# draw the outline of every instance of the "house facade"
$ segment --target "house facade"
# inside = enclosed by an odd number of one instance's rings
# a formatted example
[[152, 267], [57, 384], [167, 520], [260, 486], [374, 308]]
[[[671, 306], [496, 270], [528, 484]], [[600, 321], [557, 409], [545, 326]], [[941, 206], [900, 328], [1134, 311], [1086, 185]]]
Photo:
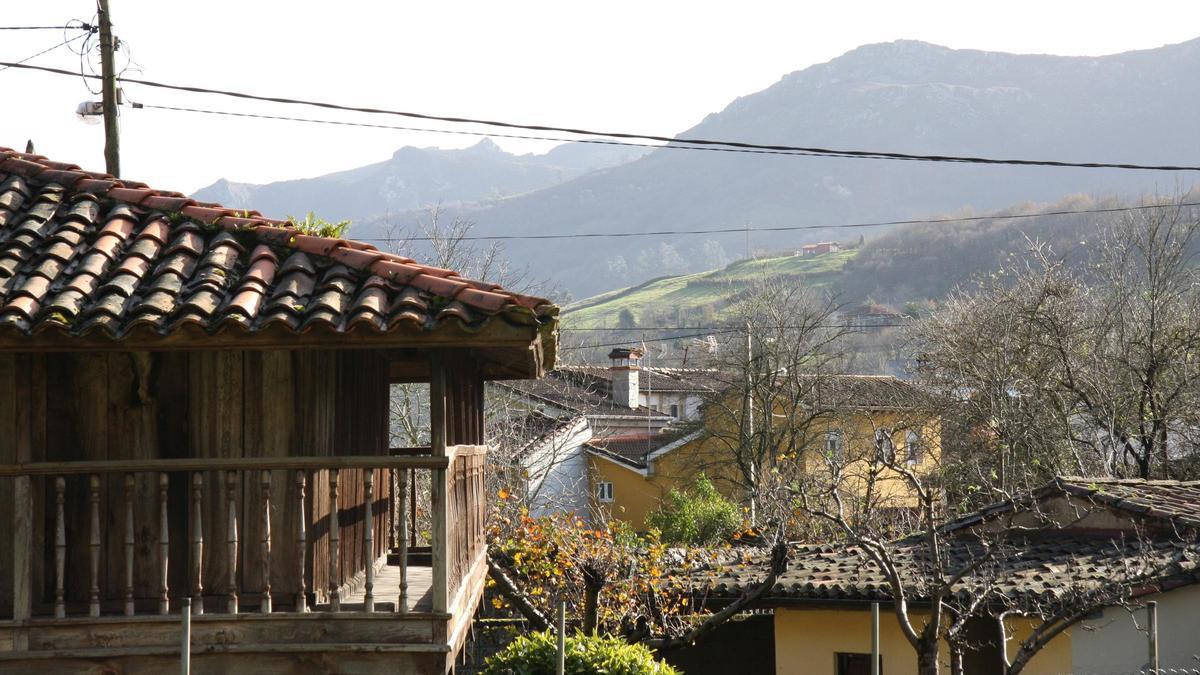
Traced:
[[[161, 672], [180, 668], [184, 617], [189, 618], [192, 672], [450, 672], [463, 646], [486, 576], [483, 518], [486, 512], [483, 389], [486, 380], [537, 377], [555, 362], [557, 309], [551, 304], [354, 242], [296, 230], [291, 224], [221, 207], [33, 155], [0, 148], [0, 541], [0, 672]], [[429, 382], [432, 439], [426, 448], [389, 448], [389, 384]]]
[[[587, 443], [593, 476], [594, 511], [631, 522], [639, 529], [644, 528], [647, 517], [672, 489], [686, 489], [703, 472], [723, 495], [738, 504], [745, 500], [743, 477], [734, 452], [742, 441], [739, 431], [741, 405], [736, 400], [706, 408], [697, 422], [651, 438], [595, 438]], [[888, 443], [918, 472], [935, 471], [940, 457], [941, 426], [938, 418], [923, 402], [928, 398], [916, 387], [895, 378], [882, 376], [828, 375], [813, 383], [805, 410], [790, 412], [812, 416], [802, 422], [801, 451], [796, 458], [781, 458], [781, 462], [803, 462], [805, 471], [819, 471], [827, 453], [843, 458], [850, 476], [865, 475], [880, 443]], [[911, 496], [900, 477], [889, 474], [875, 480], [876, 506], [902, 508], [911, 505]], [[781, 407], [771, 424], [789, 424]]]

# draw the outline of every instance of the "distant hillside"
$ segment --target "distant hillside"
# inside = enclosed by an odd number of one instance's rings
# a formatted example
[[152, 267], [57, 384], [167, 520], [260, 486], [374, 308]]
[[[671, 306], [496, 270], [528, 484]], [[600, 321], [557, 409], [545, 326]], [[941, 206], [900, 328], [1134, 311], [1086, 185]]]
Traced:
[[[791, 73], [766, 90], [737, 99], [681, 136], [908, 152], [1146, 163], [1195, 163], [1198, 147], [1193, 131], [1200, 102], [1200, 39], [1160, 48], [1099, 57], [1023, 55], [952, 49], [908, 40], [861, 47], [831, 61]], [[641, 159], [534, 192], [458, 210], [477, 225], [475, 234], [604, 232], [793, 225], [834, 224], [926, 216], [970, 207], [979, 212], [1025, 201], [1050, 201], [1072, 193], [1128, 195], [1175, 187], [1176, 177], [1153, 172], [939, 164], [658, 150]], [[704, 248], [744, 249], [742, 234], [705, 237], [655, 237], [547, 241], [507, 248], [508, 256], [564, 283], [578, 297], [662, 275], [660, 248], [689, 263], [682, 271], [697, 271], [713, 264]], [[754, 248], [778, 249], [832, 236], [828, 231], [753, 234]]]
[[[470, 148], [450, 150], [408, 147], [397, 150], [389, 160], [359, 168], [312, 178], [284, 181], [261, 185], [238, 183], [223, 179], [196, 192], [194, 198], [237, 208], [254, 209], [274, 217], [289, 215], [301, 216], [311, 210], [328, 221], [347, 219], [357, 221], [370, 216], [424, 209], [442, 204], [449, 206], [521, 194], [561, 183], [593, 171], [631, 161], [646, 153], [640, 148], [580, 143], [561, 144], [543, 155], [514, 155], [504, 151], [487, 138]], [[356, 229], [355, 234], [368, 237]]]
[[562, 312], [562, 325], [577, 328], [616, 327], [622, 310], [630, 310], [639, 326], [670, 324], [688, 324], [716, 320], [743, 289], [752, 283], [767, 278], [789, 280], [814, 287], [827, 287], [838, 280], [843, 267], [854, 255], [853, 250], [810, 257], [787, 256], [738, 261], [724, 268], [698, 273], [655, 279], [637, 286], [607, 293], [568, 305]]

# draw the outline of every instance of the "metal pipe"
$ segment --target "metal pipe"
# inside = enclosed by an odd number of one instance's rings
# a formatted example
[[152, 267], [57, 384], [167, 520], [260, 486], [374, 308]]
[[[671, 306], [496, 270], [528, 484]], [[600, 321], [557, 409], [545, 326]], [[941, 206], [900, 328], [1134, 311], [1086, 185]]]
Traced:
[[182, 675], [190, 675], [190, 651], [191, 629], [191, 597], [186, 597], [181, 599], [181, 614], [182, 626], [181, 649], [181, 671]]
[[1157, 614], [1157, 601], [1149, 601], [1147, 604], [1147, 611], [1148, 621], [1147, 625], [1148, 639], [1148, 658], [1149, 672], [1157, 675], [1159, 671], [1158, 625]]
[[880, 675], [881, 658], [880, 649], [880, 606], [878, 602], [871, 603], [871, 675]]
[[565, 669], [565, 601], [560, 600], [557, 607], [556, 628], [557, 649], [556, 656], [556, 675], [564, 675]]

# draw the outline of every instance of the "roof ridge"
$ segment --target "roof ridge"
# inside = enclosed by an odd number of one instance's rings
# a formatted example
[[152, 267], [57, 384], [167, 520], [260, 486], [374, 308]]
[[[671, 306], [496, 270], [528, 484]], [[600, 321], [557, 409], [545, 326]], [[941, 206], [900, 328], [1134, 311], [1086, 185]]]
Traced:
[[373, 245], [351, 239], [326, 237], [304, 233], [286, 221], [264, 217], [257, 211], [232, 209], [218, 204], [200, 202], [181, 193], [154, 189], [143, 183], [117, 178], [109, 174], [86, 171], [77, 165], [53, 161], [43, 156], [0, 147], [0, 171], [42, 184], [60, 184], [67, 194], [88, 193], [130, 205], [159, 211], [180, 213], [192, 220], [234, 232], [250, 232], [263, 242], [331, 259], [352, 269], [376, 275], [386, 280], [418, 288], [434, 295], [456, 300], [496, 313], [511, 304], [522, 307], [539, 316], [554, 313], [556, 307], [546, 299], [509, 292], [495, 284], [465, 279], [454, 271], [424, 264], [403, 256], [381, 251]]

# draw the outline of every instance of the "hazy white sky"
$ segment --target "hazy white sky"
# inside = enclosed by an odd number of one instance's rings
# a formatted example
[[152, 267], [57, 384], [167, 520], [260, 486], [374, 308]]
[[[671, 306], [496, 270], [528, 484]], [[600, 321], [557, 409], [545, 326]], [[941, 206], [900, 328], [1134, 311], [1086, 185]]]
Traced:
[[[1179, 42], [1200, 36], [1200, 2], [1147, 0], [1118, 2], [1090, 0], [756, 2], [642, 1], [574, 2], [340, 1], [310, 2], [110, 0], [115, 30], [143, 71], [128, 75], [166, 82], [431, 113], [671, 135], [685, 129], [739, 96], [766, 88], [786, 73], [829, 60], [861, 44], [907, 38], [961, 48], [1074, 55], [1098, 55]], [[477, 142], [477, 138], [408, 132], [317, 127], [305, 124], [232, 119], [166, 111], [124, 110], [122, 122], [123, 176], [188, 193], [221, 177], [252, 183], [316, 175], [382, 160], [403, 145], [459, 147]], [[80, 79], [10, 70], [0, 71], [0, 146], [20, 148], [32, 137], [39, 153], [102, 171], [102, 128], [80, 124], [72, 113], [79, 102], [92, 98]], [[138, 102], [402, 124], [406, 121], [163, 91], [128, 85], [127, 98]], [[0, 25], [45, 24], [92, 18], [95, 5], [87, 0], [45, 0], [35, 3], [4, 1]], [[19, 60], [64, 39], [56, 31], [0, 31], [0, 60]], [[30, 62], [78, 70], [79, 57], [63, 47]], [[513, 151], [544, 151], [548, 145], [498, 139], [499, 144]], [[819, 145], [822, 140], [798, 134], [776, 142]]]

